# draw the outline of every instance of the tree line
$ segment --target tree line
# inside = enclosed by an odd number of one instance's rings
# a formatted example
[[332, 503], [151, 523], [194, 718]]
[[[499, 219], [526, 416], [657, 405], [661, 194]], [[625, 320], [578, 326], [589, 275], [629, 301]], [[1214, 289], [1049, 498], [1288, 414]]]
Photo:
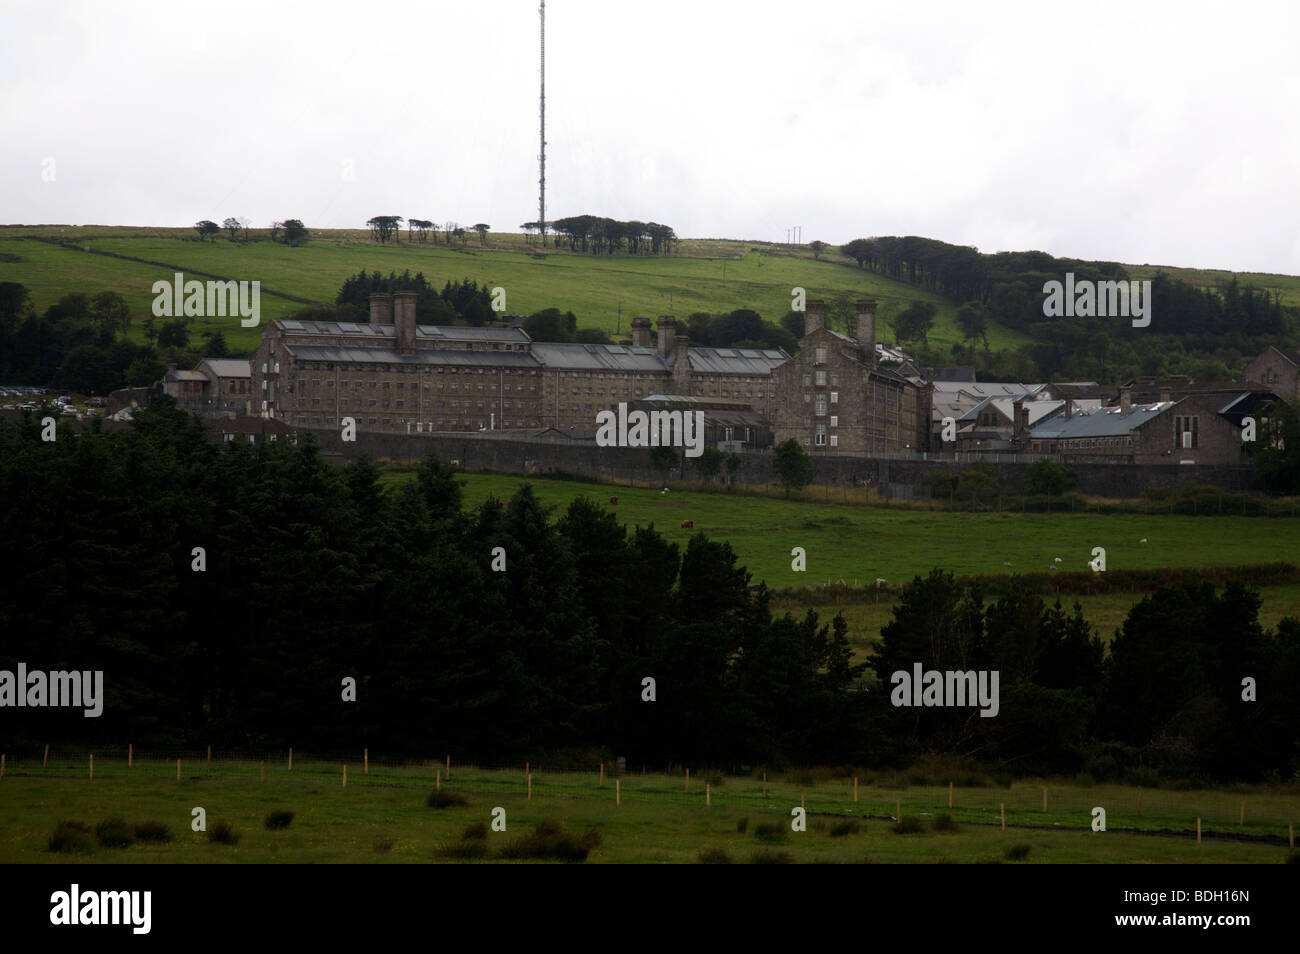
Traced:
[[[369, 749], [414, 756], [448, 752], [487, 761], [563, 751], [625, 755], [633, 762], [900, 765], [927, 751], [955, 752], [1015, 771], [1160, 772], [1253, 780], [1298, 769], [1300, 622], [1288, 618], [1271, 632], [1258, 625], [1259, 596], [1239, 586], [1163, 588], [1133, 607], [1108, 652], [1084, 618], [1017, 589], [988, 605], [978, 590], [939, 570], [906, 586], [870, 665], [854, 661], [845, 620], [772, 615], [767, 588], [755, 584], [729, 544], [696, 533], [683, 547], [650, 527], [627, 527], [604, 505], [581, 497], [552, 514], [525, 484], [510, 498], [466, 508], [455, 472], [429, 458], [410, 479], [388, 485], [367, 457], [339, 469], [326, 464], [310, 435], [273, 443], [218, 445], [168, 398], [159, 398], [123, 431], [40, 440], [37, 422], [0, 426], [1, 533], [21, 559], [6, 577], [0, 667], [103, 669], [107, 702], [102, 718], [41, 709], [10, 710], [6, 745], [127, 740], [152, 747], [210, 745], [253, 752], [290, 745], [327, 754]], [[1000, 713], [986, 720], [974, 709], [911, 709], [890, 705], [891, 675], [918, 662], [931, 669], [1000, 669]], [[1240, 701], [1245, 676], [1257, 680], [1258, 702]], [[346, 678], [356, 679], [356, 702], [342, 700]]]
[[229, 353], [223, 335], [218, 331], [197, 347], [191, 347], [189, 318], [172, 318], [160, 322], [151, 314], [143, 319], [145, 344], [130, 341], [126, 336], [135, 319], [130, 305], [118, 292], [69, 293], [40, 313], [32, 305], [30, 290], [20, 283], [0, 281], [0, 377], [17, 383], [55, 386], [77, 393], [102, 394], [124, 386], [148, 386], [163, 377], [167, 362], [190, 365], [201, 357], [226, 357]]
[[[620, 252], [631, 254], [671, 254], [678, 238], [672, 227], [652, 222], [622, 221], [600, 216], [585, 214], [557, 219], [547, 224], [554, 234], [557, 247], [564, 241], [571, 250], [601, 254], [614, 254]], [[539, 230], [538, 222], [528, 222], [521, 226], [528, 235]]]

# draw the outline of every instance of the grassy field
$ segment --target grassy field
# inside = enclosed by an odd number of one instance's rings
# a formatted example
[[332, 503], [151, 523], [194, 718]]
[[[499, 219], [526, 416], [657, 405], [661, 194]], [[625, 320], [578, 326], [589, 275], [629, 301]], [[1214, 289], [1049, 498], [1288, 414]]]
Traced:
[[[22, 282], [32, 289], [36, 308], [44, 308], [69, 291], [115, 290], [127, 297], [139, 319], [149, 314], [152, 280], [171, 277], [172, 271], [61, 248], [20, 237], [36, 234], [99, 249], [238, 279], [259, 280], [268, 288], [317, 301], [332, 302], [344, 278], [361, 270], [422, 272], [437, 284], [463, 278], [506, 288], [508, 312], [526, 314], [551, 306], [575, 312], [581, 325], [629, 335], [632, 317], [674, 314], [682, 318], [694, 311], [724, 312], [747, 306], [775, 322], [790, 309], [791, 287], [804, 286], [809, 297], [829, 299], [840, 293], [879, 300], [883, 340], [889, 338], [890, 318], [914, 298], [934, 301], [940, 308], [930, 342], [949, 345], [961, 340], [951, 303], [938, 296], [858, 269], [836, 254], [819, 261], [804, 251], [763, 243], [687, 241], [681, 254], [659, 257], [581, 255], [525, 243], [520, 236], [493, 236], [485, 247], [474, 239], [462, 248], [407, 242], [379, 247], [359, 231], [320, 232], [299, 249], [266, 242], [199, 241], [192, 230], [0, 227], [0, 252], [19, 256], [19, 262], [0, 262], [0, 280]], [[242, 329], [235, 320], [196, 320], [200, 329], [222, 328], [229, 346], [250, 352], [261, 338], [259, 329]], [[1013, 347], [1027, 340], [1017, 332], [993, 326], [988, 341], [993, 348]], [[264, 317], [273, 318], [300, 306], [263, 294]]]
[[[849, 640], [854, 650], [855, 661], [860, 662], [872, 655], [871, 643], [879, 637], [881, 628], [893, 619], [892, 611], [896, 601], [890, 596], [884, 596], [877, 602], [832, 601], [813, 605], [796, 596], [777, 593], [772, 602], [772, 610], [776, 617], [788, 612], [796, 618], [801, 618], [810, 609], [814, 610], [822, 623], [828, 622], [838, 612], [842, 612], [848, 625]], [[1102, 594], [1061, 595], [1061, 605], [1069, 614], [1077, 601], [1081, 605], [1083, 614], [1105, 644], [1109, 644], [1131, 608], [1147, 594], [1143, 593], [1111, 593]], [[1281, 619], [1288, 616], [1300, 619], [1300, 584], [1276, 586], [1261, 586], [1259, 592], [1262, 602], [1258, 621], [1267, 629], [1275, 628]], [[1054, 603], [1054, 597], [1043, 596], [1044, 603]]]
[[[1139, 790], [1121, 786], [1080, 786], [1040, 780], [955, 789], [950, 811], [946, 785], [914, 785], [895, 775], [862, 773], [855, 802], [851, 772], [771, 773], [765, 785], [758, 772], [741, 776], [694, 772], [688, 794], [682, 772], [627, 775], [619, 780], [621, 806], [611, 777], [600, 787], [597, 772], [560, 773], [534, 767], [530, 800], [523, 768], [488, 770], [455, 764], [441, 788], [464, 794], [467, 805], [437, 809], [426, 806], [438, 764], [403, 766], [351, 763], [347, 789], [342, 788], [342, 764], [297, 759], [290, 773], [282, 758], [267, 764], [264, 783], [255, 761], [188, 762], [178, 783], [173, 761], [138, 761], [128, 771], [123, 753], [97, 758], [95, 780], [88, 780], [84, 759], [11, 761], [0, 791], [0, 863], [76, 862], [252, 863], [281, 862], [418, 863], [453, 860], [444, 849], [465, 844], [462, 833], [472, 823], [491, 823], [493, 808], [505, 808], [507, 831], [488, 833], [484, 843], [488, 859], [547, 819], [578, 835], [594, 829], [600, 835], [590, 863], [694, 863], [705, 849], [721, 850], [735, 862], [748, 862], [758, 852], [783, 853], [794, 862], [886, 863], [1003, 861], [1012, 846], [1028, 846], [1025, 863], [1280, 863], [1287, 858], [1287, 826], [1300, 816], [1300, 795], [1291, 790], [1173, 791], [1158, 789]], [[48, 851], [48, 836], [61, 820], [78, 820], [93, 828], [114, 815], [136, 823], [158, 820], [172, 829], [174, 841], [67, 854]], [[225, 821], [241, 835], [236, 845], [214, 843], [190, 828], [193, 807], [204, 807], [209, 829]], [[262, 821], [270, 811], [294, 811], [290, 827], [272, 832]], [[892, 819], [901, 801], [903, 817], [921, 823], [918, 833], [895, 834]], [[809, 814], [806, 832], [791, 832], [791, 809], [802, 801]], [[1107, 833], [1091, 833], [1092, 808], [1106, 808]], [[938, 814], [950, 814], [958, 830], [935, 830]], [[1272, 836], [1274, 842], [1232, 840], [1237, 835]], [[1191, 835], [1200, 816], [1205, 837], [1199, 845]], [[860, 822], [856, 830], [832, 832], [849, 818]], [[1041, 810], [1043, 785], [1048, 789], [1048, 811]], [[1000, 811], [1005, 804], [1007, 829], [1001, 830]], [[1239, 824], [1242, 797], [1246, 806], [1245, 825]]]
[[[511, 476], [464, 474], [464, 500], [471, 507], [492, 496], [505, 500], [527, 482], [545, 505], [562, 508], [581, 494], [607, 505], [610, 495], [618, 496], [617, 518], [629, 527], [653, 524], [670, 540], [684, 545], [695, 532], [730, 541], [755, 581], [776, 588], [810, 586], [841, 580], [867, 586], [880, 577], [897, 586], [938, 566], [957, 574], [997, 574], [1046, 571], [1060, 555], [1062, 570], [1086, 570], [1093, 546], [1106, 548], [1108, 570], [1253, 564], [1300, 559], [1300, 518], [1205, 517], [1133, 514], [1072, 514], [960, 513], [847, 505], [816, 501], [816, 491], [808, 491], [809, 499], [791, 500], [673, 489], [666, 495], [652, 489]], [[792, 571], [790, 550], [798, 545], [807, 551], [807, 572]], [[388, 472], [385, 482], [413, 479], [410, 472]], [[693, 531], [680, 528], [685, 518], [694, 521]]]

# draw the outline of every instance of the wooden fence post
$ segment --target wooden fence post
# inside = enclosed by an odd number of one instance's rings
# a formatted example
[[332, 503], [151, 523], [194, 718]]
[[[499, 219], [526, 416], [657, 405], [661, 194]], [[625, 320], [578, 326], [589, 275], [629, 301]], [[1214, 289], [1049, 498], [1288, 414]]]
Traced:
[[950, 780], [948, 788], [948, 806], [951, 810], [953, 806], [953, 782]]
[[368, 774], [368, 747], [363, 748], [363, 774]]
[[854, 776], [853, 781], [853, 801], [856, 802], [858, 801], [858, 781], [857, 776]]
[[531, 773], [528, 773], [526, 777], [527, 785], [527, 798], [531, 801], [531, 793], [532, 789], [531, 782]]
[[290, 747], [288, 753], [288, 770], [292, 772], [293, 760], [293, 749], [294, 748]]
[[49, 752], [49, 744], [47, 743], [44, 750], [44, 756], [42, 765], [43, 769], [47, 767]]
[[451, 755], [447, 754], [446, 759], [446, 776], [449, 782], [450, 780], [450, 756]]
[[342, 782], [342, 787], [346, 790], [347, 782], [347, 764], [345, 763], [343, 767]]
[[1199, 816], [1196, 821], [1197, 844], [1201, 844], [1201, 819]]
[[92, 752], [89, 757], [89, 780], [93, 781], [94, 773], [94, 757]]
[[706, 807], [711, 807], [711, 788], [710, 783], [706, 783]]
[[1001, 828], [1004, 832], [1006, 827], [1005, 812], [1005, 803], [1001, 803]]
[[181, 759], [177, 758], [177, 772], [176, 777], [178, 782], [181, 781]]
[[616, 805], [621, 805], [621, 779], [616, 779]]
[[129, 769], [133, 767], [133, 744], [129, 743], [128, 748], [128, 767]]
[[442, 770], [440, 766], [437, 771], [436, 778], [436, 791], [440, 791], [441, 785], [441, 776]]

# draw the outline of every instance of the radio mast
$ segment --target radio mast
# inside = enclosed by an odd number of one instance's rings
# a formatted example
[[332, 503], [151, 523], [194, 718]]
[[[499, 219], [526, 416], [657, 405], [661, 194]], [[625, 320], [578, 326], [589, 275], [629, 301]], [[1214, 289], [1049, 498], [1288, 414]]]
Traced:
[[545, 247], [546, 226], [545, 209], [545, 148], [546, 144], [545, 133], [545, 0], [541, 0], [540, 11], [540, 122], [539, 139], [540, 143], [539, 164], [539, 215], [538, 222], [541, 238], [541, 246]]

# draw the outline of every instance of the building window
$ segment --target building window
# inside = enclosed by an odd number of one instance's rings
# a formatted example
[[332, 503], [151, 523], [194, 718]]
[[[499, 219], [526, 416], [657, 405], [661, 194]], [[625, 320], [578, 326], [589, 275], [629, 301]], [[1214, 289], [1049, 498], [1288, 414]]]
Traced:
[[817, 370], [815, 373], [815, 382], [817, 386], [822, 387], [826, 386], [827, 382], [827, 374], [825, 370]]
[[815, 414], [819, 416], [825, 415], [827, 411], [826, 399], [824, 395], [818, 393], [815, 403]]
[[838, 447], [838, 435], [831, 435], [829, 439], [831, 447]]
[[815, 440], [816, 446], [826, 446], [826, 437], [827, 437], [825, 425], [823, 424], [816, 425]]
[[830, 427], [834, 428], [838, 426], [838, 416], [830, 416]]
[[838, 403], [838, 392], [833, 390], [830, 394], [830, 401], [833, 405]]
[[826, 347], [822, 346], [815, 349], [815, 364], [825, 364], [827, 359], [827, 351]]

